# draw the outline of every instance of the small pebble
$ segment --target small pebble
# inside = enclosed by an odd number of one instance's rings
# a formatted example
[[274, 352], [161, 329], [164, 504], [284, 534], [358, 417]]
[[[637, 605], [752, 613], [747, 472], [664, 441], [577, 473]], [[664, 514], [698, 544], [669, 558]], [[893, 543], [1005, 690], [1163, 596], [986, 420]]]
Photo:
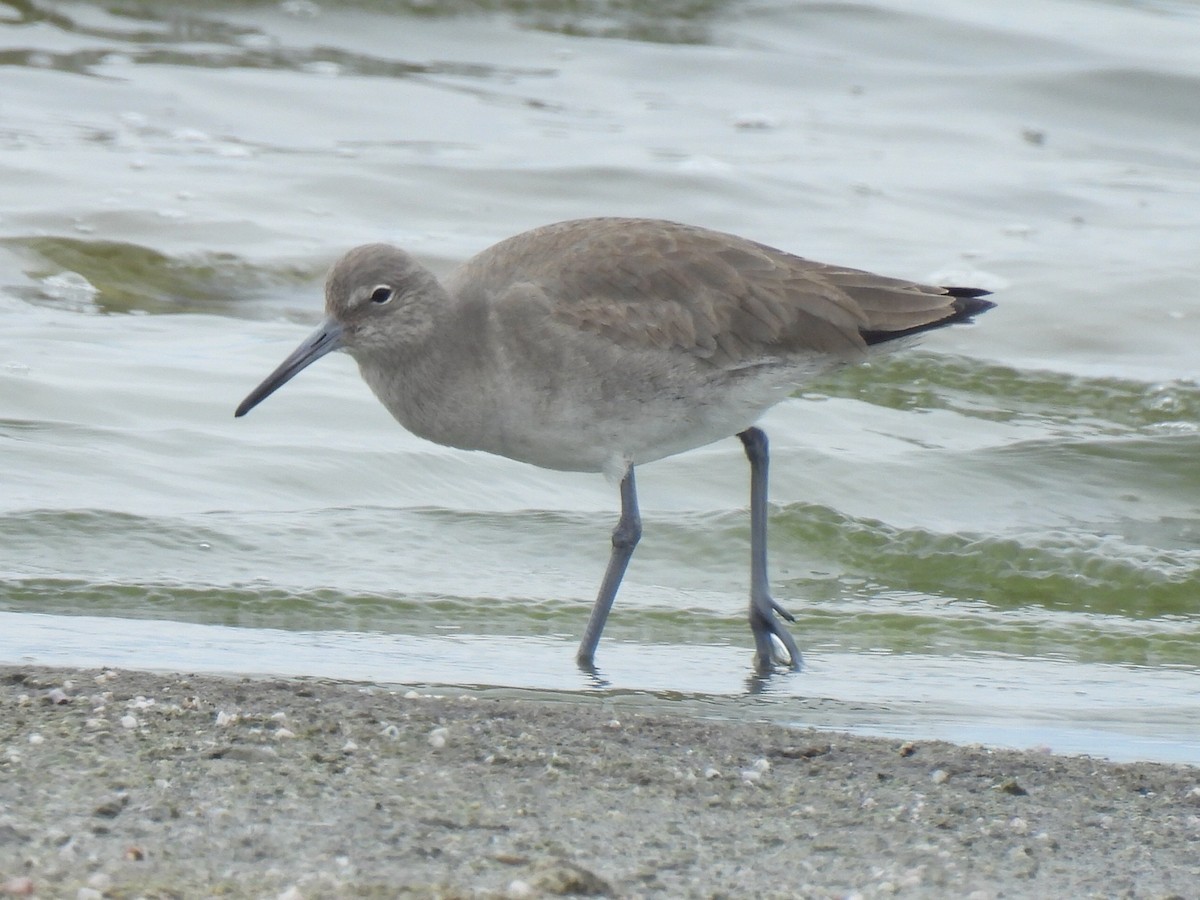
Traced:
[[930, 779], [936, 784], [943, 784], [950, 778], [949, 773], [942, 769], [936, 769], [930, 775]]
[[395, 725], [384, 725], [379, 734], [394, 740], [398, 739], [400, 735], [400, 729]]
[[908, 870], [900, 880], [898, 887], [909, 889], [919, 887], [923, 882], [923, 872], [924, 866], [918, 866], [918, 867]]
[[284, 727], [279, 727], [274, 733], [275, 739], [281, 740], [292, 739], [296, 737], [295, 733]]
[[29, 735], [28, 739], [28, 743], [32, 745], [39, 745], [43, 743], [45, 739], [41, 734], [36, 732]]
[[216, 727], [226, 727], [236, 723], [238, 718], [237, 714], [230, 714], [222, 710], [218, 712], [215, 721]]
[[1025, 796], [1028, 792], [1023, 787], [1019, 785], [1015, 779], [1009, 779], [999, 785], [998, 789], [1003, 793], [1015, 796]]
[[709, 780], [713, 779], [720, 778], [721, 774], [719, 770], [713, 767], [707, 767], [704, 772], [704, 778]]
[[435, 749], [441, 749], [446, 746], [448, 735], [448, 728], [440, 727], [432, 730], [429, 734], [427, 739], [429, 744]]
[[121, 726], [126, 729], [132, 729], [137, 727], [139, 723], [135, 716], [127, 714], [120, 719]]
[[552, 860], [539, 865], [531, 881], [532, 887], [542, 895], [546, 894], [565, 895], [595, 895], [602, 894], [612, 896], [614, 892], [612, 886], [589, 869], [567, 860]]
[[507, 852], [502, 851], [494, 854], [492, 857], [495, 861], [504, 865], [524, 865], [529, 863], [529, 857], [523, 854]]
[[87, 880], [87, 886], [101, 892], [109, 890], [112, 886], [113, 880], [109, 874], [104, 872], [95, 872]]

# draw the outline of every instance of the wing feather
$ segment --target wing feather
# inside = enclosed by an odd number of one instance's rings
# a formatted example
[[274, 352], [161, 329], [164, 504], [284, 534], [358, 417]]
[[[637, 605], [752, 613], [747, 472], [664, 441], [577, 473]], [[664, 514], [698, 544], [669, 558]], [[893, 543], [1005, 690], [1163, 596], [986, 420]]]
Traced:
[[520, 234], [489, 248], [467, 262], [451, 284], [490, 294], [490, 301], [518, 286], [546, 298], [551, 317], [563, 325], [599, 335], [619, 344], [672, 349], [724, 366], [742, 366], [760, 359], [807, 353], [856, 358], [891, 332], [913, 333], [962, 313], [947, 289], [821, 264], [729, 234], [657, 220], [612, 218], [562, 222]]

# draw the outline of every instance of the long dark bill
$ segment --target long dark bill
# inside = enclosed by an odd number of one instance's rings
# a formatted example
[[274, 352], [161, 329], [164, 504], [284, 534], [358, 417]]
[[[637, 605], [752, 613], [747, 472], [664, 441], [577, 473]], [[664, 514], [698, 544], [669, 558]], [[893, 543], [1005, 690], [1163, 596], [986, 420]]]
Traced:
[[243, 416], [302, 370], [325, 355], [341, 347], [344, 326], [332, 319], [326, 319], [319, 328], [306, 339], [257, 387], [242, 401], [235, 411], [235, 417]]

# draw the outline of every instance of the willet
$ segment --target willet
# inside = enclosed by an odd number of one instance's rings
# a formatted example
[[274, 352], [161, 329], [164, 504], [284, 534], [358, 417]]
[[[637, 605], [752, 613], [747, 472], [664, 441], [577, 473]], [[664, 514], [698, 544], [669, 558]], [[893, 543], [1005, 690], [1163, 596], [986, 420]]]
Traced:
[[795, 619], [770, 596], [767, 573], [767, 437], [753, 423], [815, 375], [864, 358], [890, 342], [971, 318], [993, 307], [980, 289], [930, 286], [815, 262], [733, 235], [655, 219], [596, 218], [550, 224], [504, 240], [468, 260], [443, 284], [407, 252], [385, 244], [369, 244], [351, 250], [333, 266], [325, 287], [326, 320], [236, 408], [239, 418], [318, 358], [336, 349], [348, 351], [379, 400], [412, 433], [446, 446], [482, 450], [550, 469], [606, 473], [620, 484], [621, 508], [607, 568], [576, 656], [581, 667], [590, 671], [602, 630], [641, 532], [634, 467], [737, 434], [750, 463], [750, 621], [760, 673], [780, 664], [799, 669], [801, 653], [780, 619]]

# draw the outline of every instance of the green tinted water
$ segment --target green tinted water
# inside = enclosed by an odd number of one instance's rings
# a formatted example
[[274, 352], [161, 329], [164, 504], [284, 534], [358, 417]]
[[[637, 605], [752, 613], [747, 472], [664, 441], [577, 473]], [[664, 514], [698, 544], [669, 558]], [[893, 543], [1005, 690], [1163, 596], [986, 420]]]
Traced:
[[[988, 8], [951, 2], [915, 15], [903, 6], [641, 5], [255, 4], [8, 4], [0, 18], [4, 90], [0, 156], [0, 661], [281, 673], [545, 691], [643, 692], [649, 703], [689, 703], [698, 713], [1136, 757], [1200, 760], [1200, 387], [1196, 382], [1200, 303], [1196, 286], [1200, 19], [1189, 10], [1058, 2]], [[645, 467], [638, 475], [646, 530], [600, 649], [600, 685], [574, 671], [572, 654], [607, 555], [617, 496], [603, 478], [550, 472], [419, 442], [388, 419], [345, 358], [322, 362], [242, 422], [231, 409], [317, 321], [323, 270], [347, 246], [379, 238], [403, 243], [441, 272], [498, 238], [553, 219], [596, 214], [659, 215], [739, 232], [810, 256], [902, 276], [992, 287], [1000, 304], [974, 327], [934, 335], [921, 348], [823, 379], [766, 417], [773, 448], [771, 554], [775, 593], [794, 614], [806, 671], [761, 683], [748, 678], [746, 467], [736, 440]]]

